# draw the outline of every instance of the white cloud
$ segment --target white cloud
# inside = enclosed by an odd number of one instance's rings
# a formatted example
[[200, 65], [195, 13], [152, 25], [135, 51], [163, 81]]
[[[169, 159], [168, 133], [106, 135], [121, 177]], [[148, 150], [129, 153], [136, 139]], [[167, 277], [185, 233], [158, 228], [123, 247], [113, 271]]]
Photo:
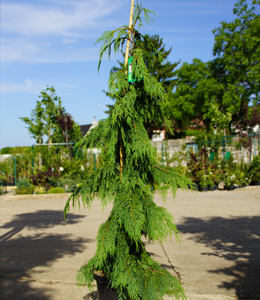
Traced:
[[69, 0], [50, 0], [40, 1], [35, 4], [22, 3], [17, 1], [16, 3], [2, 3], [1, 7], [2, 13], [1, 30], [2, 28], [1, 55], [1, 59], [2, 63], [54, 63], [83, 62], [97, 60], [99, 46], [92, 47], [97, 37], [100, 35], [111, 21], [105, 18], [105, 17], [121, 7], [127, 1], [117, 0], [77, 0], [73, 1]]
[[47, 43], [36, 40], [24, 39], [2, 39], [1, 52], [1, 63], [15, 63], [19, 62], [28, 63], [59, 63], [80, 62], [84, 62], [98, 60], [98, 46], [93, 47], [92, 45], [88, 47], [87, 46], [83, 47], [77, 46], [75, 48], [63, 47], [61, 42], [59, 48], [59, 44], [55, 45], [51, 43]]
[[9, 62], [20, 61], [24, 59], [24, 57], [28, 57], [28, 58], [33, 56], [39, 52], [39, 49], [37, 45], [31, 41], [26, 39], [16, 39], [18, 40], [12, 39], [2, 39], [1, 48], [1, 61], [2, 63]]
[[37, 94], [40, 92], [38, 91], [42, 89], [39, 84], [35, 84], [32, 80], [28, 79], [26, 79], [23, 84], [7, 83], [2, 82], [1, 85], [1, 93], [4, 94], [11, 94], [24, 93]]
[[2, 32], [7, 32], [19, 34], [23, 36], [37, 35], [37, 36], [41, 35], [82, 36], [83, 33], [93, 29], [93, 27], [98, 26], [98, 20], [116, 10], [120, 4], [120, 0], [94, 0], [82, 0], [80, 1], [60, 1], [58, 6], [53, 3], [50, 5], [39, 5], [20, 4], [19, 2], [16, 4], [2, 3], [1, 7], [2, 13]]
[[[25, 79], [23, 83], [2, 82], [1, 81], [0, 91], [1, 89], [1, 94], [35, 94], [39, 95], [41, 93], [39, 92], [43, 90], [43, 87], [46, 87], [46, 83], [30, 80], [32, 79]], [[56, 82], [55, 84], [55, 88], [58, 89], [71, 88], [75, 86], [71, 84], [67, 84]], [[50, 87], [53, 84], [49, 84]]]

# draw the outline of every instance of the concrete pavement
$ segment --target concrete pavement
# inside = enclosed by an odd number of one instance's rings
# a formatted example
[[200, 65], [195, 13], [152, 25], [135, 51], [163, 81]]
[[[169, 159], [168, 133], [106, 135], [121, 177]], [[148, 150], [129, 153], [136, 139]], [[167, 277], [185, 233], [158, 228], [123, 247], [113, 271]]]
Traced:
[[[147, 251], [166, 268], [173, 273], [179, 272], [188, 299], [194, 300], [259, 299], [260, 292], [260, 187], [249, 187], [232, 191], [218, 191], [203, 193], [195, 193], [178, 191], [175, 202], [169, 194], [166, 206], [174, 216], [182, 236], [181, 243], [171, 242], [164, 243], [162, 248], [160, 244], [146, 244]], [[91, 295], [86, 288], [78, 288], [75, 278], [77, 271], [84, 262], [93, 256], [95, 249], [95, 238], [99, 226], [107, 217], [111, 208], [111, 204], [102, 212], [98, 199], [94, 202], [91, 211], [81, 209], [69, 214], [67, 223], [63, 219], [63, 208], [65, 204], [67, 195], [63, 195], [53, 199], [51, 195], [40, 198], [12, 197], [8, 194], [0, 197], [1, 205], [1, 267], [0, 271], [1, 285], [1, 299], [36, 299], [45, 300], [68, 299], [96, 299], [95, 290]], [[156, 204], [163, 205], [162, 200], [155, 194]]]

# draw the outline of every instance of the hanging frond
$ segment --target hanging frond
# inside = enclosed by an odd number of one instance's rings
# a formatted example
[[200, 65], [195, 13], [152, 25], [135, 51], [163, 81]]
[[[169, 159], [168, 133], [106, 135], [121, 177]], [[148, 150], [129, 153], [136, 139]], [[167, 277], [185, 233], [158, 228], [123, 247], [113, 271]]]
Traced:
[[125, 25], [113, 31], [106, 31], [97, 42], [103, 42], [100, 51], [99, 69], [103, 55], [107, 53], [110, 58], [112, 50], [116, 53], [121, 50], [129, 36], [129, 31], [134, 32], [137, 41], [132, 50], [132, 70], [136, 81], [129, 84], [125, 67], [111, 69], [108, 85], [109, 89], [108, 93], [116, 101], [107, 119], [103, 120], [84, 137], [77, 145], [86, 149], [96, 147], [102, 150], [106, 150], [108, 160], [106, 164], [88, 176], [86, 180], [67, 201], [64, 211], [65, 218], [71, 206], [74, 208], [82, 203], [89, 208], [96, 197], [104, 208], [109, 201], [113, 201], [113, 208], [107, 220], [100, 226], [97, 237], [97, 249], [94, 257], [84, 264], [79, 271], [77, 279], [80, 284], [87, 284], [91, 289], [93, 280], [93, 271], [101, 269], [109, 280], [111, 287], [117, 290], [119, 299], [124, 299], [128, 297], [132, 300], [144, 299], [155, 300], [162, 300], [165, 294], [171, 295], [178, 299], [186, 299], [180, 282], [158, 263], [152, 259], [145, 249], [142, 239], [144, 237], [151, 241], [165, 241], [173, 236], [179, 241], [179, 235], [173, 216], [163, 207], [158, 207], [154, 201], [154, 186], [158, 186], [161, 197], [166, 200], [168, 189], [175, 197], [176, 191], [179, 187], [185, 188], [191, 182], [184, 176], [157, 164], [156, 151], [152, 146], [148, 137], [144, 124], [155, 117], [163, 119], [166, 126], [170, 126], [163, 113], [162, 104], [167, 102], [167, 94], [160, 83], [149, 71], [148, 65], [154, 60], [149, 59], [146, 50], [138, 46], [139, 41], [144, 41], [153, 52], [154, 58], [162, 60], [163, 56], [144, 36], [135, 29], [136, 25], [143, 26], [141, 14], [146, 22], [150, 22], [152, 12], [137, 4], [133, 20], [133, 26], [129, 27]]

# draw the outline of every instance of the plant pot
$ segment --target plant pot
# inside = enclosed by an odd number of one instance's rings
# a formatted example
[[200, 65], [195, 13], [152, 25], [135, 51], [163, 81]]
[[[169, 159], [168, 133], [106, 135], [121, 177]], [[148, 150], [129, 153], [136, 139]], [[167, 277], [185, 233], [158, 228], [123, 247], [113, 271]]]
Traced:
[[254, 180], [250, 182], [250, 185], [260, 185], [260, 181], [254, 181]]
[[209, 190], [209, 187], [207, 185], [206, 187], [202, 187], [201, 186], [200, 191], [205, 192]]
[[94, 278], [97, 282], [97, 294], [98, 300], [118, 300], [118, 296], [116, 291], [107, 285], [109, 285], [109, 282], [105, 275], [102, 271], [95, 271], [94, 274]]
[[[109, 281], [106, 277], [104, 273], [101, 271], [96, 271], [93, 273], [94, 277], [94, 278], [97, 282], [97, 294], [98, 300], [118, 300], [118, 295], [116, 291], [110, 287], [109, 286]], [[130, 300], [128, 296], [126, 300]]]
[[232, 185], [228, 186], [227, 185], [226, 190], [228, 190], [230, 191], [234, 189], [234, 186]]
[[209, 188], [211, 190], [209, 191], [214, 191], [218, 189], [218, 185], [217, 184], [213, 184], [215, 185]]

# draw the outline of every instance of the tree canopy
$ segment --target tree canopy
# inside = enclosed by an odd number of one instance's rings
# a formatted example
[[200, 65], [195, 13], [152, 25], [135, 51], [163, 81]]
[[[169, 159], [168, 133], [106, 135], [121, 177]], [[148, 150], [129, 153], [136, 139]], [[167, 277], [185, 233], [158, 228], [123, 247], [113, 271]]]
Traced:
[[191, 126], [196, 127], [205, 126], [208, 132], [212, 129], [212, 126], [217, 126], [221, 128], [230, 121], [230, 114], [224, 114], [221, 110], [218, 102], [218, 98], [224, 87], [213, 77], [209, 67], [209, 63], [205, 63], [198, 59], [193, 59], [192, 64], [184, 63], [175, 73], [176, 78], [174, 92], [170, 94], [169, 102], [163, 107], [167, 115], [172, 121], [174, 125], [175, 131], [187, 131]]
[[[260, 24], [259, 7], [260, 1], [253, 0], [251, 6], [248, 5], [246, 0], [241, 0], [236, 3], [233, 11], [236, 18], [230, 22], [221, 21], [221, 26], [213, 30], [215, 37], [215, 42], [213, 48], [214, 59], [205, 63], [195, 58], [192, 63], [183, 63], [181, 67], [175, 71], [176, 81], [168, 103], [164, 107], [166, 114], [172, 121], [176, 132], [184, 132], [189, 128], [195, 125], [201, 124], [206, 127], [206, 131], [212, 131], [213, 128], [223, 129], [224, 127], [231, 129], [231, 127], [242, 123], [253, 124], [253, 122], [245, 122], [242, 120], [248, 120], [248, 111], [250, 116], [252, 109], [248, 106], [255, 106], [259, 104], [260, 78]], [[257, 109], [253, 109], [253, 115], [256, 116]], [[258, 118], [254, 117], [254, 125]]]
[[221, 22], [221, 26], [213, 30], [215, 37], [215, 41], [213, 49], [214, 58], [211, 63], [211, 69], [214, 77], [219, 84], [223, 85], [222, 93], [218, 96], [218, 101], [222, 111], [232, 113], [232, 122], [238, 121], [243, 115], [244, 110], [243, 107], [252, 104], [256, 105], [260, 100], [260, 59], [260, 24], [259, 7], [260, 1], [253, 0], [251, 6], [248, 5], [246, 0], [240, 0], [235, 5], [233, 12], [236, 17], [232, 22]]
[[82, 137], [79, 125], [75, 123], [71, 116], [67, 113], [65, 109], [62, 105], [61, 99], [57, 95], [54, 87], [47, 86], [46, 89], [41, 91], [40, 100], [37, 101], [35, 109], [32, 110], [30, 117], [22, 117], [19, 119], [23, 120], [28, 127], [29, 134], [39, 143], [43, 143], [43, 137], [46, 136], [48, 137], [47, 143], [57, 142], [61, 142], [65, 143], [78, 141]]

